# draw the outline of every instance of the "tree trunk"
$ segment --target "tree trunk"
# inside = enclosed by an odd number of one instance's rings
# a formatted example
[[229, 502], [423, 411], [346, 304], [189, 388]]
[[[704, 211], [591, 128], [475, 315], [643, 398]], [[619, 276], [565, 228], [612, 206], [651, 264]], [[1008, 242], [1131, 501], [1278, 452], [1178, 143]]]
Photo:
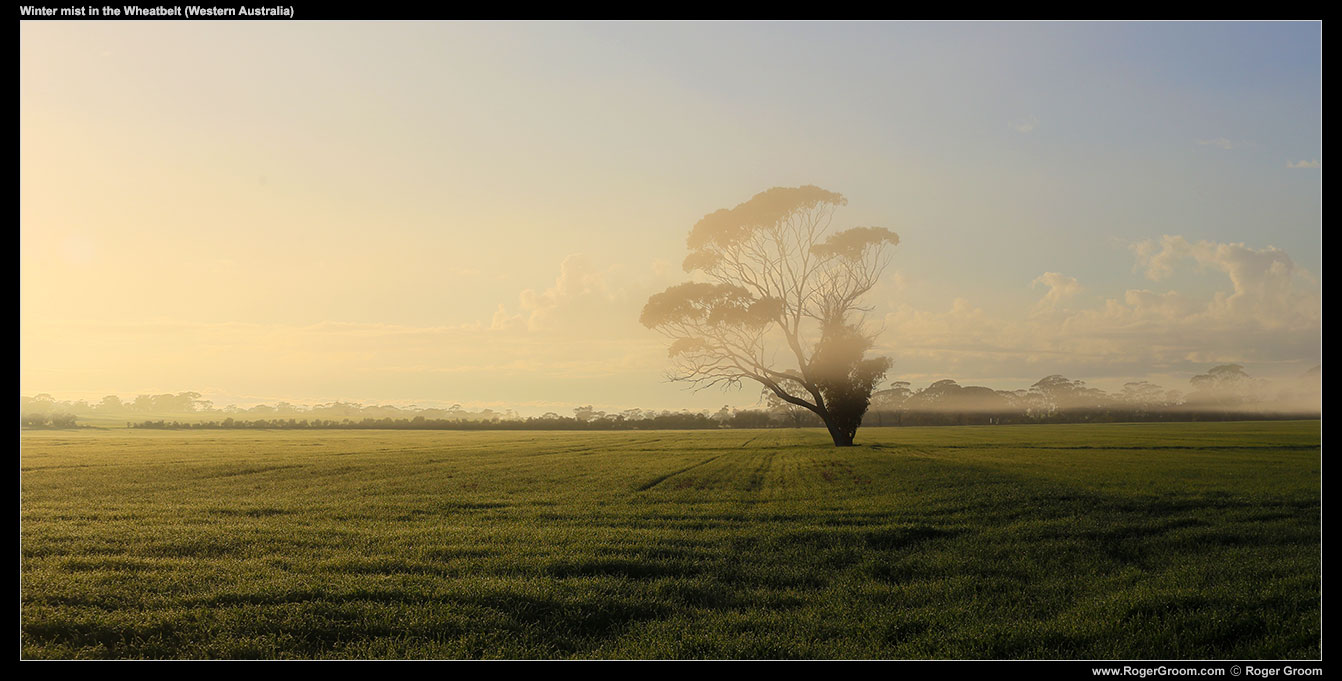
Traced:
[[843, 428], [830, 425], [826, 425], [836, 447], [848, 447], [853, 446], [855, 433], [845, 431]]

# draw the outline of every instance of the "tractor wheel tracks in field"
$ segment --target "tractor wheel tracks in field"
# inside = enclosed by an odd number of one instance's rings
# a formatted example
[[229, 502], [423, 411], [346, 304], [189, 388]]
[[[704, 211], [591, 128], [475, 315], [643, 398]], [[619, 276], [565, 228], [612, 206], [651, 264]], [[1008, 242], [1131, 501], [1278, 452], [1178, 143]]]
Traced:
[[646, 491], [670, 478], [681, 474], [693, 469], [707, 464], [725, 455], [720, 454], [708, 458], [702, 461], [666, 474], [654, 478], [634, 488], [635, 491], [640, 492]]

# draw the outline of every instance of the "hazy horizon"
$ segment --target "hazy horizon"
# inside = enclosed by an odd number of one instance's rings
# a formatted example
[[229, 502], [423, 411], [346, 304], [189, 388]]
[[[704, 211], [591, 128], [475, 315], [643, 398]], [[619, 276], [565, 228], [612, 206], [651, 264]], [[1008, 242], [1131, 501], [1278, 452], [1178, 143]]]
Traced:
[[553, 410], [566, 407], [696, 409], [754, 405], [759, 390], [690, 392], [666, 381], [666, 341], [637, 322], [647, 296], [685, 279], [686, 234], [701, 217], [775, 186], [817, 185], [847, 197], [836, 226], [885, 226], [901, 235], [887, 277], [866, 299], [883, 331], [872, 351], [895, 359], [885, 381], [906, 380], [919, 387], [940, 379], [1011, 390], [1056, 373], [1111, 392], [1138, 379], [1187, 392], [1189, 379], [1218, 364], [1241, 363], [1252, 377], [1287, 380], [1321, 364], [1321, 24], [1317, 22], [1028, 23], [424, 23], [370, 22], [223, 23], [86, 21], [20, 24], [20, 393], [64, 400], [194, 391], [224, 404], [353, 402]]

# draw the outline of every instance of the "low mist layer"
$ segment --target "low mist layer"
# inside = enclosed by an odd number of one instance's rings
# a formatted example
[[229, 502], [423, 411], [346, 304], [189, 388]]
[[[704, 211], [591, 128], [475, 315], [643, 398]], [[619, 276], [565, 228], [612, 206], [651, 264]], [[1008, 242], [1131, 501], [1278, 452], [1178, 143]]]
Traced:
[[[1059, 375], [1050, 375], [1023, 389], [999, 390], [943, 379], [917, 390], [906, 381], [895, 381], [873, 395], [863, 426], [1095, 421], [1202, 420], [1212, 418], [1277, 418], [1285, 416], [1317, 416], [1321, 411], [1321, 365], [1292, 380], [1269, 381], [1252, 377], [1239, 364], [1219, 365], [1190, 379], [1188, 392], [1165, 388], [1147, 381], [1128, 382], [1120, 392], [1107, 392]], [[820, 425], [811, 413], [766, 394], [757, 409], [681, 410], [631, 409], [604, 412], [589, 405], [573, 407], [571, 416], [554, 412], [525, 418], [512, 409], [419, 408], [339, 402], [300, 406], [286, 402], [242, 408], [231, 405], [219, 408], [195, 391], [173, 394], [142, 395], [126, 400], [110, 394], [97, 402], [57, 400], [47, 393], [19, 399], [22, 426], [65, 428], [81, 425], [126, 423], [137, 427], [386, 428], [456, 428], [615, 429], [812, 426]]]

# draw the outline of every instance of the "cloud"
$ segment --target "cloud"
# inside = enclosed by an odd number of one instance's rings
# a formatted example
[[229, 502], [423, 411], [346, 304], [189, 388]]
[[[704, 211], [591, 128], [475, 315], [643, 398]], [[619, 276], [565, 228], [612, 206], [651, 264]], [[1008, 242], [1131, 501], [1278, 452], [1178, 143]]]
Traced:
[[1073, 277], [1055, 272], [1046, 272], [1032, 281], [1032, 287], [1045, 286], [1049, 289], [1044, 296], [1036, 305], [1036, 312], [1045, 312], [1057, 309], [1061, 303], [1073, 297], [1082, 290], [1077, 280]]
[[1175, 263], [1187, 242], [1180, 237], [1164, 235], [1158, 247], [1155, 241], [1149, 239], [1134, 243], [1130, 247], [1136, 256], [1136, 262], [1133, 269], [1144, 268], [1146, 277], [1154, 282], [1169, 277], [1173, 273]]
[[1026, 117], [1018, 119], [1011, 124], [1011, 127], [1019, 133], [1028, 134], [1035, 130], [1040, 123], [1035, 115], [1030, 115]]
[[1134, 245], [1138, 266], [1145, 267], [1147, 277], [1155, 281], [1166, 278], [1181, 261], [1192, 261], [1201, 268], [1220, 270], [1229, 278], [1233, 290], [1218, 292], [1201, 315], [1206, 318], [1229, 319], [1253, 319], [1270, 326], [1297, 326], [1320, 319], [1316, 306], [1322, 300], [1302, 293], [1300, 280], [1309, 276], [1297, 267], [1286, 252], [1274, 247], [1255, 249], [1242, 243], [1190, 242], [1180, 236], [1162, 236], [1158, 249], [1154, 241], [1147, 240]]
[[496, 332], [522, 333], [563, 339], [622, 338], [641, 343], [656, 338], [637, 322], [640, 310], [649, 296], [684, 276], [665, 261], [655, 259], [638, 268], [622, 264], [599, 264], [583, 253], [573, 253], [564, 258], [552, 283], [543, 289], [528, 288], [521, 291], [513, 305], [499, 303], [487, 327]]
[[1300, 169], [1321, 169], [1321, 163], [1319, 160], [1315, 159], [1310, 161], [1303, 160], [1295, 162], [1287, 162], [1287, 168]]
[[1083, 309], [1063, 309], [1062, 302], [1074, 299], [1083, 286], [1075, 278], [1051, 271], [1036, 278], [1032, 285], [1049, 287], [1028, 315], [991, 314], [961, 297], [946, 310], [922, 310], [900, 303], [884, 318], [885, 330], [877, 350], [895, 357], [897, 375], [915, 375], [921, 371], [934, 371], [942, 377], [1008, 377], [1060, 372], [1081, 376], [1127, 375], [1137, 379], [1158, 371], [1202, 370], [1201, 362], [1226, 361], [1293, 364], [1318, 362], [1321, 352], [1321, 296], [1317, 282], [1283, 251], [1274, 247], [1254, 248], [1241, 243], [1191, 242], [1178, 235], [1133, 244], [1138, 269], [1155, 282], [1178, 271], [1211, 272], [1224, 276], [1220, 289], [1200, 296], [1174, 290], [1158, 291], [1134, 287]]
[[[600, 270], [583, 253], [568, 255], [562, 262], [559, 273], [553, 285], [540, 292], [530, 289], [523, 290], [518, 296], [521, 315], [509, 316], [502, 305], [493, 317], [497, 322], [502, 317], [510, 321], [524, 315], [526, 329], [533, 331], [548, 330], [560, 326], [576, 324], [580, 326], [594, 321], [609, 311], [610, 304], [619, 297], [608, 280], [613, 268]], [[631, 313], [630, 320], [637, 317]]]
[[503, 304], [499, 304], [494, 314], [489, 328], [493, 330], [510, 330], [524, 328], [526, 327], [526, 320], [523, 315], [509, 313]]
[[1201, 139], [1195, 140], [1195, 143], [1202, 146], [1213, 146], [1221, 149], [1228, 150], [1235, 148], [1238, 144], [1226, 138], [1220, 137], [1221, 138], [1207, 139]]

